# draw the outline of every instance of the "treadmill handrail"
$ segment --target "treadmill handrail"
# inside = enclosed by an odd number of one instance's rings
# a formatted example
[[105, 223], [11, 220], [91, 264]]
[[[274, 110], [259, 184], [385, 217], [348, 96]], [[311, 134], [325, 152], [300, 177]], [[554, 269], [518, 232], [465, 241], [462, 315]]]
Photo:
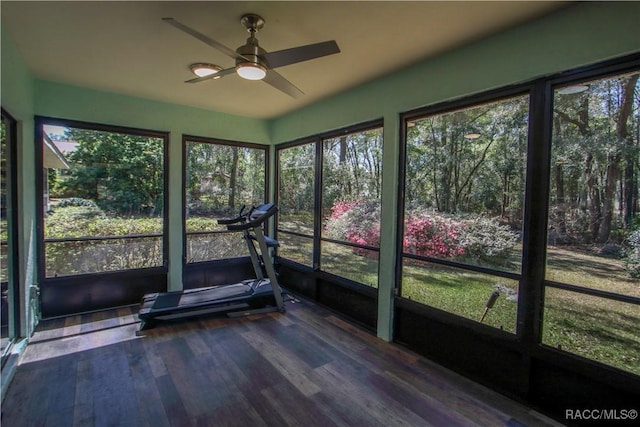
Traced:
[[217, 219], [218, 224], [224, 225], [233, 224], [245, 221], [247, 217], [250, 214], [245, 214], [243, 213], [245, 209], [246, 205], [243, 205], [240, 210], [238, 217], [230, 219]]
[[229, 219], [217, 219], [218, 224], [225, 225], [233, 224], [245, 221], [246, 219], [246, 217], [242, 216], [240, 217]]
[[[230, 231], [238, 231], [258, 227], [277, 212], [277, 208], [274, 204], [270, 203], [262, 205], [255, 209], [252, 209], [249, 214], [249, 218], [256, 214], [256, 212], [261, 213], [256, 218], [250, 219], [246, 222], [238, 225], [232, 224], [227, 225], [227, 229]], [[263, 207], [268, 207], [266, 210], [259, 209]]]

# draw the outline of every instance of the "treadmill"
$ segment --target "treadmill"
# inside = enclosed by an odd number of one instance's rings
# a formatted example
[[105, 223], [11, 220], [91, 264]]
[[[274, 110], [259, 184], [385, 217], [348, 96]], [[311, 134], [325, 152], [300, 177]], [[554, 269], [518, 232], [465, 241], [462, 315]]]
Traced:
[[277, 207], [270, 202], [253, 208], [243, 216], [242, 209], [237, 219], [219, 219], [217, 223], [226, 225], [229, 231], [242, 232], [249, 251], [256, 278], [233, 284], [215, 286], [179, 291], [155, 293], [143, 295], [138, 316], [141, 322], [139, 332], [154, 326], [157, 322], [214, 313], [225, 313], [231, 317], [236, 317], [278, 311], [282, 313], [286, 311], [269, 249], [278, 246], [277, 240], [265, 236], [263, 227], [266, 221], [277, 212]]

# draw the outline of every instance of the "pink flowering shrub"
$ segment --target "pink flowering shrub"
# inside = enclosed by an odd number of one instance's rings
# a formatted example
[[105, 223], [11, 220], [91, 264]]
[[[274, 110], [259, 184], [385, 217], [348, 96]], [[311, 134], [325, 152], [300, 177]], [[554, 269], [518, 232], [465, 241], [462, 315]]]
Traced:
[[460, 242], [459, 236], [464, 229], [464, 224], [439, 215], [431, 214], [421, 214], [414, 216], [409, 216], [405, 221], [405, 233], [403, 243], [403, 249], [405, 252], [428, 257], [449, 258], [464, 254], [464, 249]]
[[[519, 236], [506, 225], [500, 224], [498, 220], [481, 215], [452, 217], [446, 214], [421, 210], [407, 211], [404, 223], [403, 249], [406, 253], [435, 258], [453, 258], [466, 262], [494, 265], [501, 265], [505, 263], [519, 240]], [[355, 200], [357, 201], [338, 201], [331, 207], [331, 213], [325, 221], [324, 236], [332, 239], [344, 241], [359, 245], [379, 247], [380, 241], [380, 206], [378, 201]], [[371, 255], [370, 251], [354, 248], [355, 253], [366, 256]]]
[[352, 210], [360, 204], [365, 203], [362, 201], [337, 201], [331, 208], [331, 214], [328, 221], [333, 221], [338, 219]]
[[[346, 241], [354, 244], [379, 247], [380, 241], [380, 205], [378, 201], [355, 200], [357, 201], [338, 201], [332, 206], [330, 215], [325, 222], [324, 236], [332, 239]], [[354, 248], [355, 252], [362, 255], [368, 254], [368, 251], [360, 249]]]

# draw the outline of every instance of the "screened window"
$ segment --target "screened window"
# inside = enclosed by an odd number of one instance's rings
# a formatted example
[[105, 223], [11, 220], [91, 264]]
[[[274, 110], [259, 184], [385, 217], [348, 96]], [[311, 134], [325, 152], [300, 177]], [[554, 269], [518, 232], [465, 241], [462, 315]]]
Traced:
[[12, 344], [19, 335], [19, 300], [18, 258], [17, 189], [17, 157], [16, 152], [17, 146], [16, 121], [2, 110], [0, 125], [0, 285], [1, 289], [0, 308], [0, 354], [4, 365]]
[[317, 136], [314, 141], [279, 147], [277, 151], [279, 216], [278, 221], [278, 236], [281, 246], [278, 253], [282, 257], [367, 286], [377, 287], [380, 231], [380, 200], [382, 181], [382, 158], [383, 130], [379, 123], [362, 125], [343, 131]]
[[164, 266], [164, 154], [166, 140], [164, 134], [134, 133], [83, 128], [55, 126], [44, 124], [41, 144], [43, 165], [44, 251], [45, 277], [52, 277]]
[[266, 201], [266, 181], [267, 147], [253, 144], [232, 143], [188, 136], [185, 140], [185, 160], [186, 164], [185, 191], [185, 225], [186, 235], [185, 256], [188, 263], [242, 256], [248, 255], [241, 233], [229, 233], [225, 226], [219, 226], [216, 219], [236, 217], [244, 205], [247, 210]]
[[281, 245], [278, 251], [279, 256], [290, 259], [308, 266], [313, 266], [314, 211], [315, 201], [315, 143], [306, 143], [286, 148], [282, 148], [277, 151], [278, 171], [278, 205], [279, 209], [277, 226], [278, 230], [278, 239]]
[[638, 191], [640, 166], [639, 117], [640, 93], [639, 72], [555, 87], [554, 93], [547, 250], [546, 282], [544, 308], [543, 343], [592, 359], [640, 374], [640, 335], [637, 327], [640, 323], [640, 222], [638, 216]]
[[[521, 267], [523, 211], [528, 130], [529, 96], [519, 96], [453, 111], [413, 117], [405, 121], [406, 126], [401, 296], [440, 309], [510, 331], [515, 333], [518, 281]], [[492, 309], [482, 318], [489, 298], [495, 292], [499, 296]]]
[[380, 236], [380, 205], [382, 162], [382, 147], [383, 139], [382, 128], [374, 128], [323, 140], [321, 198], [322, 196], [322, 237], [320, 259], [321, 270], [359, 282], [376, 288], [378, 281], [378, 260]]

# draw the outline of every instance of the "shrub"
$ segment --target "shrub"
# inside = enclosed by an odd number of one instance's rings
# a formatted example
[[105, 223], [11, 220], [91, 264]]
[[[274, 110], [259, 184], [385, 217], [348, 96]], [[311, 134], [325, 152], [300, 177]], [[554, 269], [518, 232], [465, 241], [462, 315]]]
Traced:
[[[459, 258], [476, 263], [480, 261], [491, 264], [504, 264], [519, 239], [518, 234], [513, 232], [509, 226], [501, 224], [495, 219], [484, 216], [470, 216], [463, 218], [456, 218], [436, 212], [425, 212], [423, 208], [408, 211], [405, 220], [405, 228], [403, 246], [405, 252], [422, 256], [442, 258]], [[380, 242], [380, 206], [378, 201], [339, 201], [332, 206], [331, 213], [325, 223], [324, 235], [332, 239], [346, 241], [354, 244], [378, 247]], [[355, 253], [367, 252], [354, 248]]]
[[423, 256], [445, 258], [450, 258], [464, 253], [464, 250], [459, 239], [460, 231], [465, 226], [461, 223], [439, 214], [431, 213], [421, 213], [417, 214], [410, 212], [405, 220], [405, 234], [403, 242], [403, 248], [405, 252]]
[[459, 240], [461, 245], [464, 250], [464, 256], [476, 261], [483, 261], [493, 263], [501, 263], [507, 259], [511, 251], [518, 241], [518, 235], [512, 231], [508, 226], [501, 224], [495, 219], [484, 216], [466, 218], [463, 222], [464, 226], [461, 228]]
[[[126, 238], [110, 240], [95, 240], [52, 242], [47, 242], [45, 247], [46, 255], [46, 270], [48, 276], [111, 271], [162, 265], [162, 238], [149, 236], [144, 238]], [[61, 238], [95, 237], [156, 234], [162, 232], [162, 218], [109, 218], [97, 206], [80, 202], [80, 206], [72, 204], [58, 208], [48, 216], [44, 226], [46, 239]]]
[[601, 256], [605, 257], [618, 259], [624, 256], [623, 250], [621, 246], [617, 244], [607, 244], [599, 249], [598, 254]]
[[339, 201], [334, 204], [331, 209], [331, 214], [326, 221], [324, 233], [326, 237], [336, 240], [346, 241], [355, 244], [379, 247], [380, 241], [380, 205], [379, 201], [355, 200], [357, 201]]
[[637, 230], [631, 233], [630, 233], [626, 240], [627, 247], [626, 254], [625, 264], [625, 268], [629, 275], [633, 278], [640, 278], [640, 230]]
[[60, 200], [56, 206], [56, 207], [60, 208], [73, 206], [80, 207], [87, 207], [99, 209], [98, 205], [94, 201], [86, 199], [76, 197], [73, 197]]
[[158, 233], [162, 232], [162, 218], [119, 218], [107, 217], [102, 210], [97, 207], [85, 206], [67, 206], [69, 207], [58, 208], [49, 215], [45, 223], [45, 237], [50, 238], [68, 238], [92, 236], [110, 236], [146, 234]]

